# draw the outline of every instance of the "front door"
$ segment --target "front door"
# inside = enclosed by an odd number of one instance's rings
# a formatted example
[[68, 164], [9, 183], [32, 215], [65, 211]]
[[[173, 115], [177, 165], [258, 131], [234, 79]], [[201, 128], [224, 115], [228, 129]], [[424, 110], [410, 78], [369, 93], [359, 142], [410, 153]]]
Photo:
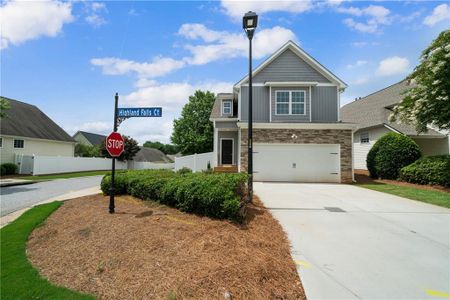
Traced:
[[232, 164], [233, 154], [233, 140], [231, 139], [222, 139], [221, 142], [221, 165], [230, 165]]

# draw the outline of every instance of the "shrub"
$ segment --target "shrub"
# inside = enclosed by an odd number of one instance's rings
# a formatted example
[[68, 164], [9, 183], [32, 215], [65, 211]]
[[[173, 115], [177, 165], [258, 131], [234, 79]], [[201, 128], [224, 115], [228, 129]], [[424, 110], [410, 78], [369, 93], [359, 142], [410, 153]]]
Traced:
[[12, 175], [17, 173], [18, 167], [16, 164], [12, 163], [3, 163], [5, 164], [1, 164], [1, 175]]
[[184, 167], [180, 169], [177, 171], [177, 173], [182, 175], [183, 174], [192, 173], [192, 170], [191, 169], [187, 167]]
[[[167, 170], [142, 170], [140, 171], [127, 171], [116, 175], [116, 194], [129, 194], [135, 197], [145, 200], [153, 200], [179, 209], [184, 212], [195, 213], [206, 216], [217, 218], [226, 218], [236, 220], [241, 220], [240, 212], [242, 200], [244, 198], [246, 191], [245, 185], [247, 180], [247, 175], [243, 173], [237, 174], [202, 173], [182, 172], [174, 172]], [[109, 174], [104, 176], [101, 185], [102, 190], [104, 194], [109, 194], [109, 190], [111, 179]]]
[[411, 183], [439, 185], [450, 187], [450, 155], [443, 155], [439, 156], [430, 156], [424, 157], [411, 164], [407, 166], [402, 168], [400, 172], [400, 179]]
[[418, 145], [410, 138], [404, 135], [391, 132], [385, 135], [378, 140], [369, 152], [367, 158], [367, 166], [372, 177], [376, 178], [393, 179], [398, 179], [400, 169], [412, 163], [420, 158], [421, 154]]

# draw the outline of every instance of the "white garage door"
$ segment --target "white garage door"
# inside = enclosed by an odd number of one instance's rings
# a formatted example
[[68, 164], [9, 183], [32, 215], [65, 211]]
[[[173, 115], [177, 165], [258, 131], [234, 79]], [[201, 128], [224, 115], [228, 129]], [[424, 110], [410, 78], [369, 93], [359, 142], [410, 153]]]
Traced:
[[254, 181], [279, 181], [302, 182], [340, 182], [340, 146], [329, 144], [264, 144], [254, 143]]

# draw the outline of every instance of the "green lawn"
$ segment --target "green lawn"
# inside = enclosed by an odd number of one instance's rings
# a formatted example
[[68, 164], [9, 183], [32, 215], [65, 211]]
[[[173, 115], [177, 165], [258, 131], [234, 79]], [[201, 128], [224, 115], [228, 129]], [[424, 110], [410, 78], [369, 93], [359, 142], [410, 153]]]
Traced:
[[358, 186], [374, 190], [391, 194], [419, 201], [450, 208], [450, 195], [449, 193], [432, 190], [425, 190], [412, 187], [392, 185], [393, 184], [379, 183], [370, 183], [368, 184], [357, 184]]
[[34, 228], [38, 226], [54, 211], [63, 204], [59, 201], [37, 206], [24, 213], [23, 215], [13, 222], [0, 230], [1, 242], [1, 266], [0, 270], [1, 286], [1, 292], [0, 297], [2, 300], [13, 299], [95, 299], [94, 297], [69, 290], [65, 288], [52, 285], [45, 279], [41, 277], [36, 269], [34, 269], [27, 259], [26, 254], [26, 244], [28, 237]]
[[103, 175], [111, 171], [87, 171], [89, 172], [84, 172], [66, 173], [60, 174], [46, 175], [28, 176], [20, 177], [20, 179], [35, 180], [35, 181], [44, 180], [63, 179], [79, 177], [90, 176]]

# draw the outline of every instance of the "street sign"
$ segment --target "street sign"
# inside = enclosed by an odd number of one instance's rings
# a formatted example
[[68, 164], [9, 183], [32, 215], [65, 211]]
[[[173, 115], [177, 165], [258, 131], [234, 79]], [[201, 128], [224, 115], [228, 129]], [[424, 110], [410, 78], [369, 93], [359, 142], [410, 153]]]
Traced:
[[162, 117], [162, 108], [160, 107], [143, 107], [139, 108], [118, 108], [117, 115], [119, 118], [123, 117], [127, 118], [134, 117]]
[[113, 157], [118, 157], [123, 153], [124, 149], [124, 141], [121, 135], [117, 132], [112, 132], [106, 139], [106, 148], [109, 154]]

